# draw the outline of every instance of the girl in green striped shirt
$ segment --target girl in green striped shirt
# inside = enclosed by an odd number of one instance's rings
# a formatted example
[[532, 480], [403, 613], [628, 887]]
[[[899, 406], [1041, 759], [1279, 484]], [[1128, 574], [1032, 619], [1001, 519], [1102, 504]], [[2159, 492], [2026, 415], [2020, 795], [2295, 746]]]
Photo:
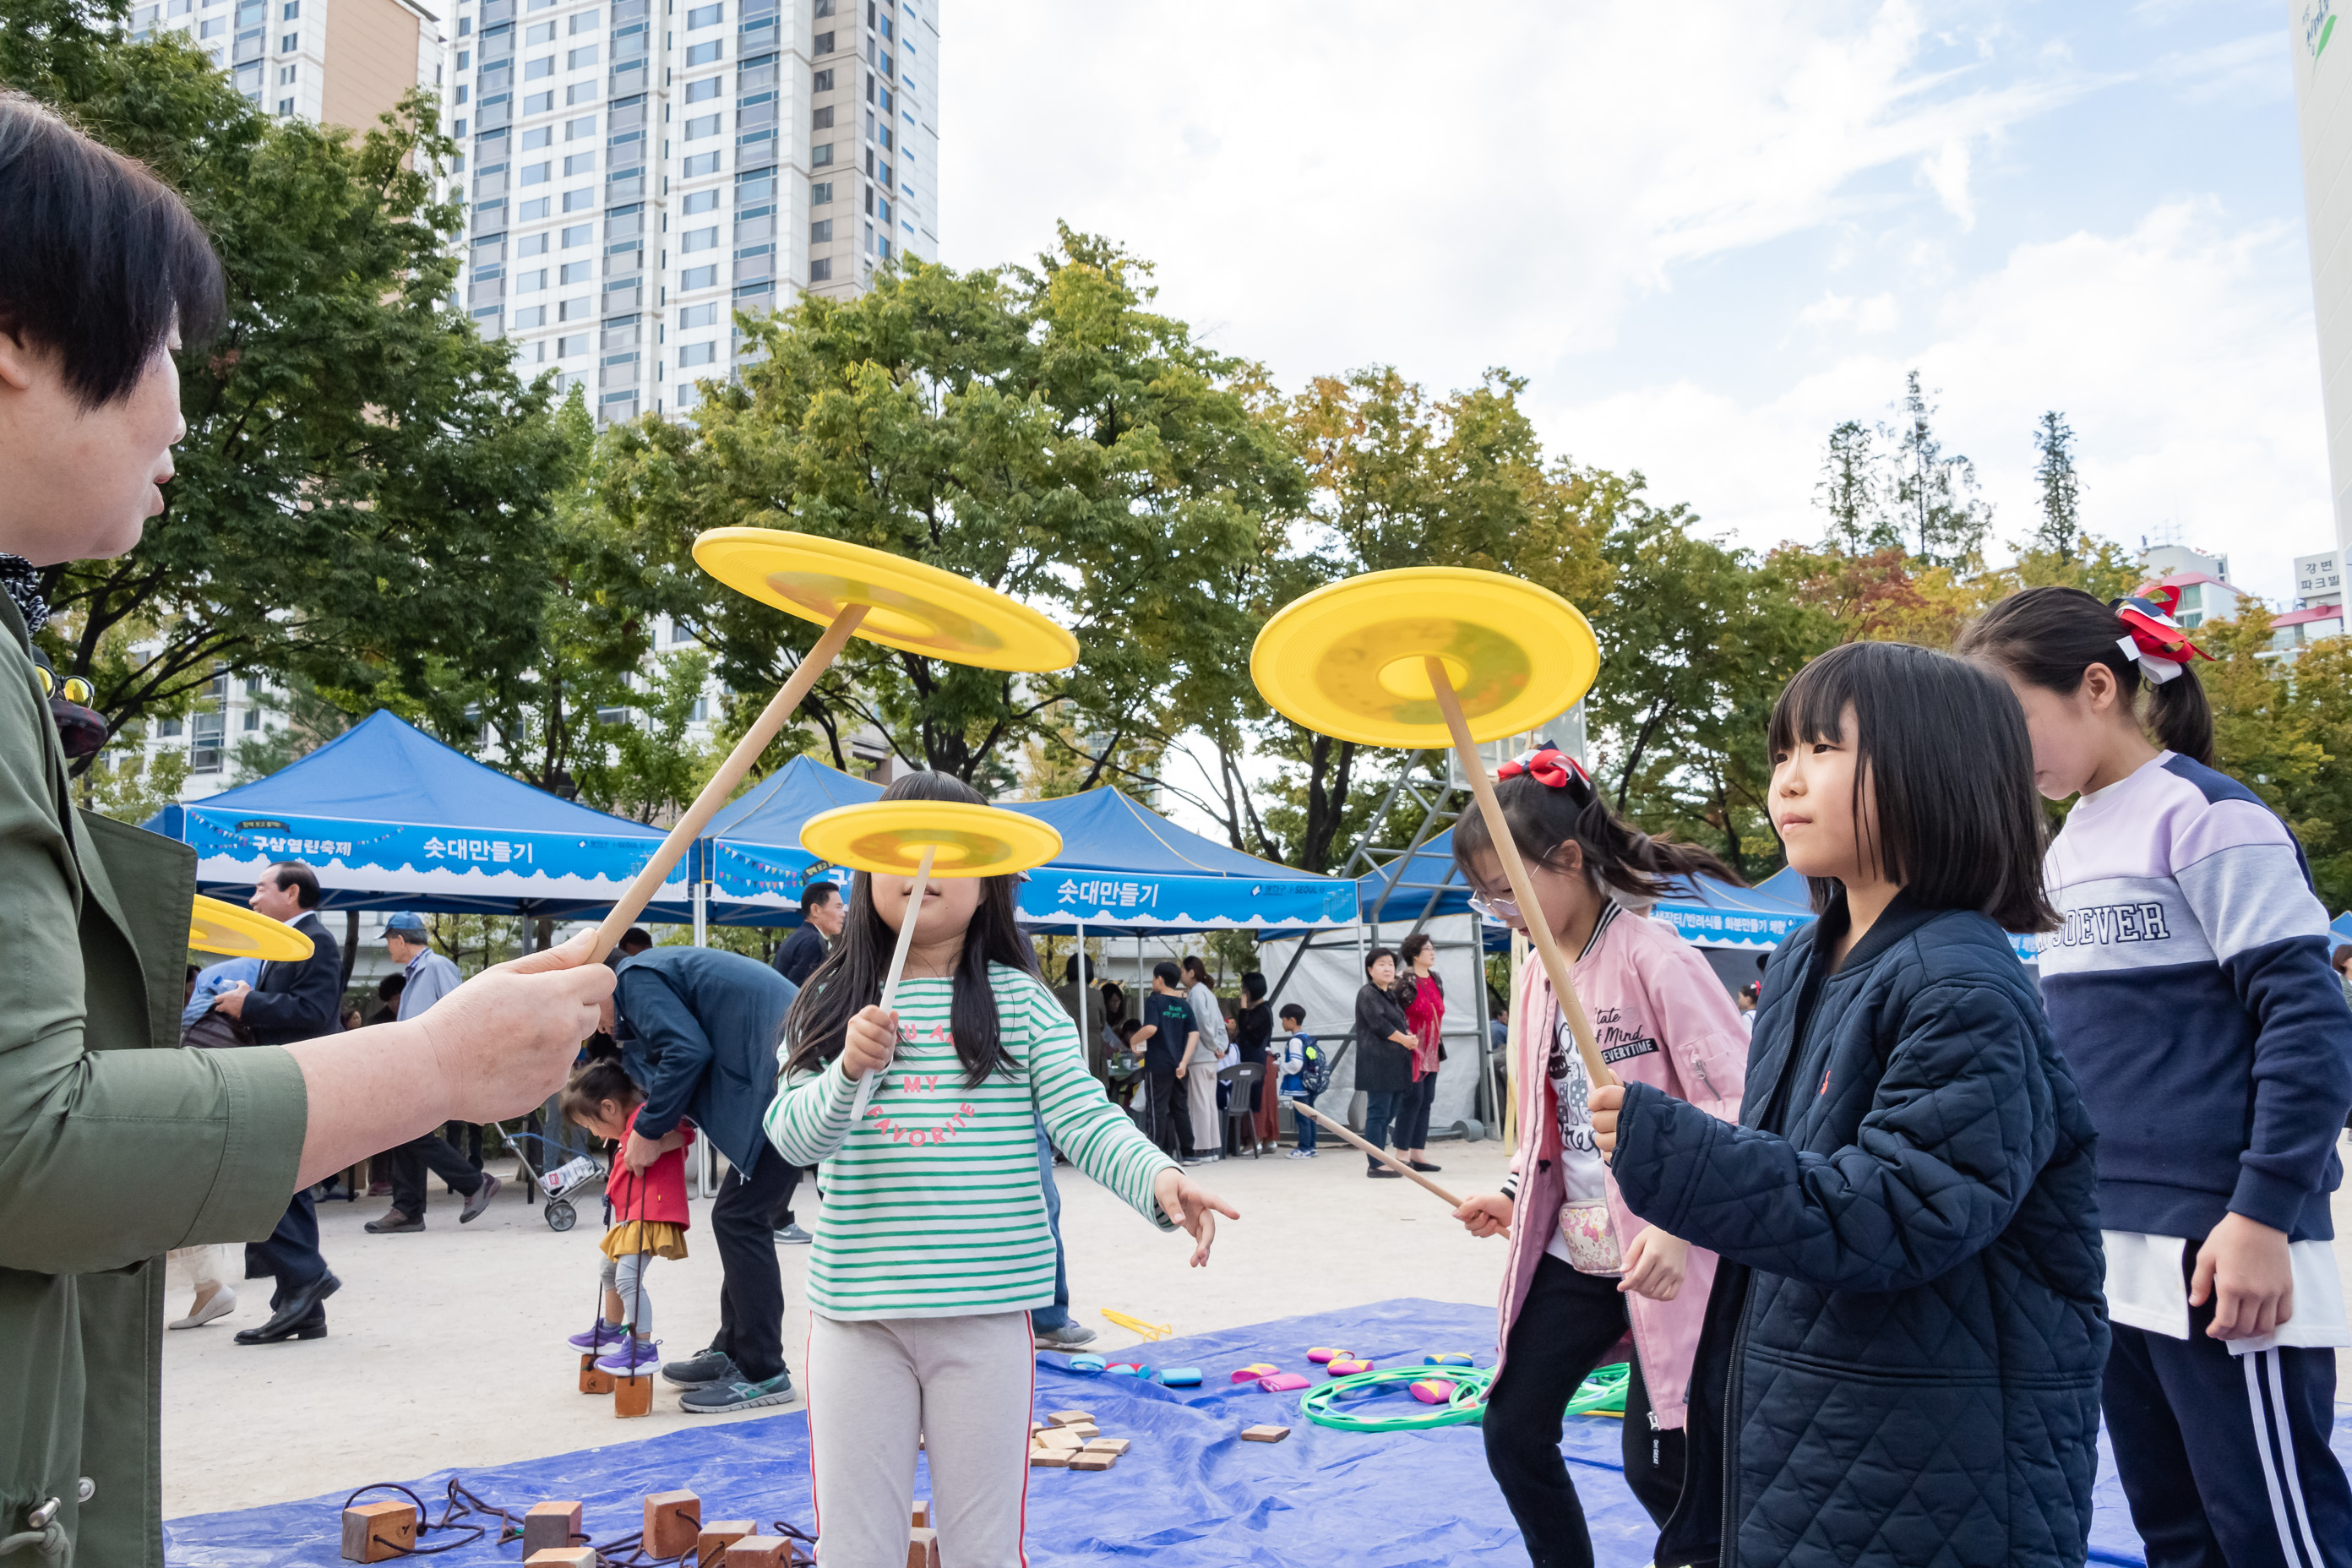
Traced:
[[[857, 875], [840, 939], [797, 998], [784, 1026], [782, 1079], [765, 1122], [770, 1142], [794, 1165], [822, 1164], [823, 1209], [809, 1262], [810, 1342], [803, 1360], [823, 1568], [897, 1568], [904, 1560], [919, 1436], [929, 1456], [938, 1530], [963, 1568], [1019, 1568], [1034, 1365], [1028, 1310], [1053, 1300], [1055, 1247], [1045, 1216], [1036, 1143], [1040, 1122], [1071, 1162], [1164, 1229], [1184, 1228], [1194, 1237], [1193, 1266], [1206, 1263], [1217, 1213], [1238, 1214], [1194, 1184], [1111, 1104], [1091, 1074], [1070, 1018], [1039, 978], [1013, 911], [1017, 877], [930, 880], [892, 1016], [877, 1005], [912, 879]], [[926, 772], [898, 781], [881, 797], [985, 803], [957, 779]], [[859, 1083], [867, 1072], [884, 1075], [861, 1121], [851, 1121]]]

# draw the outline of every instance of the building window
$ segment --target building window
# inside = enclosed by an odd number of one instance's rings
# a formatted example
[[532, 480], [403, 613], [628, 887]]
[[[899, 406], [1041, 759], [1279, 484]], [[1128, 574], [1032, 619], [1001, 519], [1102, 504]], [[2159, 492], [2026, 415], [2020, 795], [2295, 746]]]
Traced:
[[689, 31], [717, 25], [723, 21], [724, 12], [723, 5], [715, 4], [688, 9], [688, 26]]
[[554, 73], [554, 57], [551, 55], [527, 61], [523, 77], [527, 80], [541, 79]]
[[718, 242], [718, 230], [716, 226], [684, 232], [681, 242], [681, 253], [689, 254], [714, 247]]
[[586, 11], [573, 15], [569, 20], [568, 32], [573, 36], [594, 29], [599, 26], [600, 14], [597, 9], [592, 8]]
[[719, 205], [719, 192], [715, 188], [688, 193], [682, 205], [685, 214], [695, 215], [715, 210]]
[[550, 213], [551, 197], [539, 197], [520, 202], [516, 208], [517, 221], [525, 222], [546, 218]]
[[688, 84], [684, 101], [689, 104], [700, 102], [717, 97], [721, 89], [721, 79], [714, 76], [691, 82]]
[[525, 32], [525, 43], [527, 47], [551, 43], [556, 36], [556, 26], [552, 20], [530, 26]]
[[835, 35], [829, 31], [815, 35], [814, 41], [814, 54], [820, 58], [835, 52]]
[[684, 307], [678, 314], [678, 324], [681, 331], [715, 325], [718, 309], [714, 302]]
[[471, 36], [473, 29], [473, 23], [471, 17], [465, 17], [459, 19], [458, 31], [458, 37], [463, 37]]
[[811, 157], [812, 166], [821, 167], [830, 165], [833, 162], [833, 145], [830, 142], [815, 146], [812, 149]]
[[519, 184], [529, 185], [546, 183], [551, 178], [551, 166], [550, 163], [543, 162], [524, 166], [520, 173]]
[[810, 201], [812, 205], [829, 205], [833, 198], [833, 187], [831, 182], [814, 182], [810, 188]]
[[810, 244], [829, 244], [833, 237], [833, 219], [816, 220], [811, 224]]
[[595, 205], [594, 193], [593, 187], [565, 192], [562, 200], [562, 210], [567, 213], [590, 208]]
[[716, 345], [710, 342], [683, 344], [678, 351], [678, 363], [681, 368], [709, 364], [714, 361]]
[[688, 291], [710, 288], [717, 284], [717, 268], [714, 265], [684, 269], [681, 278], [681, 289]]
[[561, 268], [560, 282], [565, 285], [587, 282], [593, 279], [593, 265], [589, 259], [563, 264]]
[[690, 155], [685, 160], [684, 177], [690, 179], [717, 173], [720, 166], [721, 153], [716, 151]]
[[684, 139], [689, 142], [707, 138], [719, 132], [722, 117], [717, 112], [689, 119], [686, 123]]
[[298, 79], [299, 66], [291, 64], [280, 68], [278, 79], [279, 86], [293, 84]]
[[294, 105], [295, 101], [291, 97], [279, 99], [277, 112], [281, 116], [291, 116], [294, 112]]
[[832, 273], [832, 264], [830, 258], [814, 258], [810, 263], [810, 278], [812, 282], [823, 282], [830, 279]]
[[835, 84], [835, 72], [831, 68], [814, 71], [813, 76], [812, 88], [813, 92], [819, 93], [833, 91]]
[[541, 268], [517, 272], [515, 279], [515, 291], [520, 294], [540, 291], [545, 288], [547, 278], [546, 269]]
[[514, 313], [514, 326], [519, 330], [537, 328], [544, 324], [546, 309], [544, 305], [536, 305], [518, 309]]
[[593, 236], [593, 224], [581, 224], [565, 226], [562, 231], [561, 244], [563, 248], [571, 248], [592, 242]]
[[583, 332], [563, 336], [558, 341], [556, 352], [560, 358], [570, 358], [586, 354], [590, 347], [590, 334]]
[[[583, 103], [592, 103], [596, 100], [598, 83], [592, 81], [572, 84], [566, 89], [566, 107]], [[592, 132], [593, 128], [593, 120], [591, 116], [588, 122]]]
[[522, 113], [528, 116], [551, 112], [554, 106], [554, 96], [551, 89], [524, 96]]
[[[456, 101], [457, 105], [462, 106], [467, 102], [469, 89], [467, 85], [461, 84], [456, 89]], [[457, 133], [461, 136], [465, 133], [460, 128]]]
[[566, 156], [563, 165], [563, 173], [568, 177], [586, 173], [593, 173], [596, 166], [596, 153], [592, 151]]
[[224, 736], [223, 715], [217, 711], [194, 714], [193, 721], [190, 752], [190, 773], [205, 773], [219, 772], [222, 766], [222, 748]]
[[575, 70], [594, 66], [599, 60], [598, 45], [591, 44], [569, 51], [567, 58], [567, 68]]
[[812, 129], [818, 130], [831, 129], [835, 124], [835, 109], [829, 105], [814, 109], [812, 113]]
[[687, 52], [687, 64], [689, 69], [716, 62], [723, 58], [724, 41], [716, 39], [690, 45]]
[[157, 732], [160, 738], [179, 738], [183, 732], [183, 721], [176, 718], [168, 718], [159, 721]]
[[296, 20], [301, 13], [299, 0], [287, 0], [281, 10], [281, 20]]
[[566, 141], [577, 139], [585, 136], [592, 136], [596, 132], [597, 116], [592, 115], [576, 118], [567, 121], [564, 128]]
[[520, 141], [520, 151], [528, 152], [546, 147], [551, 139], [551, 126], [541, 126], [524, 130]]
[[282, 35], [279, 47], [281, 53], [289, 53], [299, 52], [300, 46], [300, 38], [299, 33], [290, 33]]

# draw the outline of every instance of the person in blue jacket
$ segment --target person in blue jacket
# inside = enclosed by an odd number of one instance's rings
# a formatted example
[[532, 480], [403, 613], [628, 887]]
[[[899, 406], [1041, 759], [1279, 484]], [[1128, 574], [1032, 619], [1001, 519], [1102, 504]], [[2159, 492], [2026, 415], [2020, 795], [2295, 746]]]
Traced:
[[1638, 1083], [1597, 1090], [1594, 1126], [1626, 1203], [1641, 1217], [1722, 1257], [1692, 1379], [1686, 1484], [1658, 1544], [1658, 1562], [2012, 1568], [2086, 1561], [2103, 1366], [2108, 1348], [2092, 1125], [2008, 933], [2048, 930], [2055, 921], [2042, 886], [2042, 831], [2024, 719], [2003, 682], [1952, 657], [1901, 644], [1853, 644], [1822, 655], [1790, 681], [1770, 720], [1771, 815], [1790, 864], [1811, 879], [1819, 919], [1778, 951], [1766, 975], [1738, 1125]]

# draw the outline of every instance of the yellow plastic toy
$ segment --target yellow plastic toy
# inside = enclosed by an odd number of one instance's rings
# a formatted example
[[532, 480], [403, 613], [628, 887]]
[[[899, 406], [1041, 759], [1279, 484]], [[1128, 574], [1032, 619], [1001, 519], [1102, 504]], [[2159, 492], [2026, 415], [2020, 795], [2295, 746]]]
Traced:
[[1252, 652], [1252, 678], [1270, 705], [1308, 729], [1365, 744], [1412, 749], [1451, 743], [1470, 783], [1498, 858], [1595, 1086], [1617, 1082], [1602, 1059], [1559, 950], [1496, 798], [1475, 743], [1520, 733], [1573, 706], [1590, 689], [1600, 669], [1597, 643], [1588, 620], [1568, 601], [1535, 584], [1506, 575], [1461, 568], [1413, 568], [1362, 575], [1328, 585], [1284, 606], [1264, 627]]
[[290, 962], [308, 959], [315, 949], [312, 939], [289, 925], [251, 910], [197, 894], [194, 900], [188, 946], [193, 950], [235, 957], [250, 957], [268, 962]]
[[[879, 1005], [887, 1011], [893, 1007], [929, 881], [934, 874], [963, 878], [1003, 876], [1043, 865], [1060, 853], [1063, 842], [1056, 829], [1036, 818], [987, 805], [953, 802], [906, 800], [880, 801], [836, 808], [808, 819], [801, 833], [802, 847], [819, 858], [875, 875], [912, 877], [915, 883], [901, 922]], [[868, 1073], [860, 1081], [852, 1121], [862, 1119], [881, 1074]]]
[[1156, 1325], [1112, 1310], [1100, 1309], [1101, 1315], [1114, 1325], [1137, 1334], [1149, 1342], [1167, 1339], [1173, 1334], [1172, 1325]]
[[1075, 637], [1037, 612], [981, 584], [926, 564], [866, 547], [806, 534], [770, 529], [725, 528], [700, 534], [693, 549], [697, 563], [716, 579], [759, 601], [827, 628], [722, 763], [596, 929], [592, 955], [601, 960], [649, 902], [689, 845], [724, 803], [853, 635], [925, 657], [1007, 671], [1040, 672], [1066, 668], [1077, 660]]

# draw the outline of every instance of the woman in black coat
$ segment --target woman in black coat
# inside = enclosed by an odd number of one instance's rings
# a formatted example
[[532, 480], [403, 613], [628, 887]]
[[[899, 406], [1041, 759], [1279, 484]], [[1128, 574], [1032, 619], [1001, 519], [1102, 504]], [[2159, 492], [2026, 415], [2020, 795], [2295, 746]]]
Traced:
[[[1366, 960], [1367, 981], [1356, 999], [1354, 1032], [1357, 1054], [1355, 1086], [1368, 1094], [1364, 1137], [1375, 1148], [1385, 1145], [1390, 1127], [1416, 1090], [1412, 1072], [1415, 1040], [1410, 1031], [1404, 1005], [1398, 998], [1396, 958], [1392, 949], [1374, 948]], [[1369, 1161], [1368, 1176], [1394, 1179], [1398, 1173], [1376, 1161]]]

